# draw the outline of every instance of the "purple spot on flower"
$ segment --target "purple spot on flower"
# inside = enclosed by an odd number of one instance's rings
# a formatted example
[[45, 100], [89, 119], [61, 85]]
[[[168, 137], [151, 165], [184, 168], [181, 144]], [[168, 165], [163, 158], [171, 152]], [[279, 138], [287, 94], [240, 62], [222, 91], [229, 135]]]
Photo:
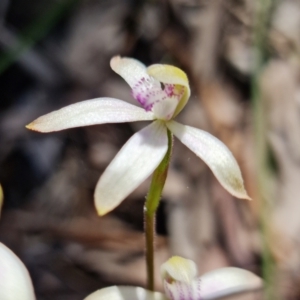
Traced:
[[172, 84], [162, 84], [154, 78], [145, 76], [145, 77], [140, 78], [132, 88], [132, 95], [141, 105], [146, 111], [151, 111], [156, 103], [164, 101], [172, 97], [176, 101], [180, 100], [184, 92], [184, 87], [180, 88], [179, 86]]
[[167, 95], [168, 96], [170, 97], [174, 95], [174, 91], [175, 85], [173, 84], [165, 84], [164, 86], [164, 90]]

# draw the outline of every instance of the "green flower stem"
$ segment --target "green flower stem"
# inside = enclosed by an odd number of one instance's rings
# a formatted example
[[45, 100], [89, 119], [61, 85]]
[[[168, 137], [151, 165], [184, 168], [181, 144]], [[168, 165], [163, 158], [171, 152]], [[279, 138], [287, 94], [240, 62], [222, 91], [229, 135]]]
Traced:
[[145, 235], [146, 243], [146, 256], [147, 278], [147, 288], [152, 291], [154, 291], [154, 250], [155, 228], [155, 221], [156, 213], [164, 186], [167, 177], [168, 169], [169, 164], [171, 156], [173, 144], [173, 136], [171, 132], [167, 129], [168, 139], [168, 148], [167, 152], [165, 156], [159, 165], [156, 169], [153, 174], [151, 183], [149, 191], [146, 200], [144, 208]]
[[146, 258], [147, 278], [147, 289], [153, 291], [154, 291], [154, 248], [155, 228], [155, 214], [150, 215], [146, 213], [146, 209], [145, 211], [144, 220], [145, 224], [145, 228], [146, 250]]

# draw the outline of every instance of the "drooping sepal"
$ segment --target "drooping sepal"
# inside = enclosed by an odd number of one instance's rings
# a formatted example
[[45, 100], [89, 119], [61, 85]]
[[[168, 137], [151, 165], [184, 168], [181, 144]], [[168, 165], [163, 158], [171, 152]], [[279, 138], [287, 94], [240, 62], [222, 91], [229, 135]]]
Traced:
[[239, 166], [231, 152], [221, 141], [209, 133], [199, 129], [181, 124], [174, 121], [170, 121], [166, 125], [174, 135], [184, 144], [206, 163], [212, 171], [222, 186], [235, 197], [243, 199], [251, 200], [244, 187], [243, 179], [241, 173]]
[[162, 160], [166, 153], [168, 148], [167, 130], [164, 124], [160, 121], [156, 121], [134, 134], [121, 149], [106, 169], [100, 178], [97, 184], [94, 195], [95, 205], [99, 215], [104, 215], [113, 209], [118, 205], [138, 186], [149, 176], [150, 176]]

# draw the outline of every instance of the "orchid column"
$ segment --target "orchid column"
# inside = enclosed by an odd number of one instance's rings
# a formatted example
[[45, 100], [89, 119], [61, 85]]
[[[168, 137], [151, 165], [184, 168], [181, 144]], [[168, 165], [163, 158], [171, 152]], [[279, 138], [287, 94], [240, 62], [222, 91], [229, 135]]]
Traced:
[[111, 59], [111, 66], [114, 71], [124, 78], [131, 88], [133, 96], [142, 107], [139, 107], [129, 104], [121, 100], [112, 98], [101, 98], [83, 101], [50, 113], [37, 119], [27, 126], [29, 129], [42, 132], [48, 132], [83, 126], [107, 123], [116, 123], [140, 121], [154, 121], [152, 123], [133, 135], [125, 144], [100, 177], [95, 190], [94, 199], [97, 212], [101, 216], [111, 211], [117, 206], [136, 188], [153, 173], [151, 186], [146, 201], [145, 210], [146, 247], [148, 275], [148, 289], [153, 290], [154, 223], [155, 215], [166, 178], [172, 147], [172, 138], [173, 134], [208, 165], [222, 186], [230, 193], [239, 198], [250, 199], [245, 191], [241, 174], [238, 164], [229, 150], [222, 142], [210, 134], [199, 129], [183, 125], [173, 120], [184, 107], [189, 99], [190, 91], [187, 75], [181, 70], [173, 66], [156, 64], [148, 68], [138, 61], [130, 58], [122, 58], [118, 56]]

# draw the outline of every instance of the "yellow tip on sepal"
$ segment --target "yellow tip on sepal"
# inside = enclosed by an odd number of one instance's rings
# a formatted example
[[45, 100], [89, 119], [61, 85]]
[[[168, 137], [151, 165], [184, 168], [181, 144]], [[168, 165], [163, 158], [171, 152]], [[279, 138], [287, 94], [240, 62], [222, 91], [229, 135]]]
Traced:
[[107, 214], [109, 211], [108, 211], [104, 209], [102, 209], [96, 208], [97, 212], [97, 214], [101, 217]]
[[34, 131], [38, 131], [39, 130], [35, 129], [35, 122], [32, 122], [24, 127], [28, 128], [27, 129]]

